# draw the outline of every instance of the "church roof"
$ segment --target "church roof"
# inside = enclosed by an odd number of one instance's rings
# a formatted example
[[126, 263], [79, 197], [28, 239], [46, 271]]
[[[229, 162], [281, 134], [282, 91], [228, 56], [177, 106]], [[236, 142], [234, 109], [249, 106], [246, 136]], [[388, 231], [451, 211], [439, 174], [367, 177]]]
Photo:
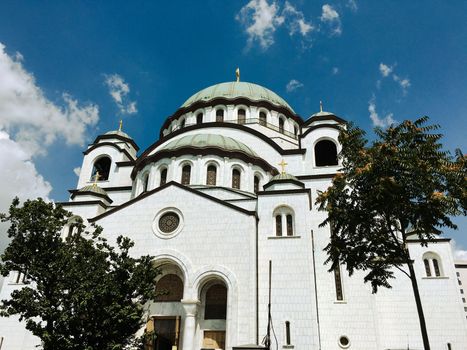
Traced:
[[279, 174], [274, 176], [271, 180], [271, 181], [280, 180], [294, 180], [299, 181], [296, 177], [290, 174], [286, 173], [281, 173]]
[[244, 97], [254, 101], [259, 101], [263, 100], [279, 106], [285, 107], [294, 113], [295, 113], [289, 104], [281, 97], [272, 91], [262, 86], [253, 83], [245, 82], [239, 82], [226, 82], [213, 85], [199, 91], [186, 100], [182, 106], [182, 108], [187, 107], [198, 101], [208, 101], [217, 98], [225, 98], [232, 99], [240, 97]]
[[224, 150], [241, 152], [251, 156], [259, 158], [258, 154], [251, 148], [243, 143], [236, 140], [232, 138], [216, 134], [196, 134], [184, 136], [168, 143], [161, 148], [165, 150], [174, 150], [185, 147], [202, 148], [212, 147], [217, 148]]
[[109, 131], [104, 134], [107, 135], [117, 135], [128, 139], [132, 139], [128, 134], [120, 130], [112, 130], [114, 131]]
[[78, 192], [89, 192], [96, 193], [96, 194], [108, 196], [107, 192], [106, 191], [95, 184], [93, 184], [85, 186], [78, 190]]

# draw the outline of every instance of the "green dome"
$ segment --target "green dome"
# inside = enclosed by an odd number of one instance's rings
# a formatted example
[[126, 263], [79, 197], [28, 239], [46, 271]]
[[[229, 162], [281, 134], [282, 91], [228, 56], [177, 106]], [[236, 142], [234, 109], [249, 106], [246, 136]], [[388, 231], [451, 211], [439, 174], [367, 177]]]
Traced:
[[213, 134], [195, 134], [193, 135], [188, 135], [177, 139], [168, 143], [161, 148], [161, 150], [175, 150], [180, 148], [187, 147], [203, 148], [212, 147], [224, 150], [241, 152], [251, 156], [259, 158], [259, 157], [251, 148], [244, 144], [232, 138], [224, 136]]
[[245, 82], [225, 82], [208, 87], [198, 92], [185, 101], [185, 102], [181, 107], [187, 107], [198, 101], [208, 101], [217, 98], [223, 98], [232, 99], [240, 97], [244, 97], [254, 101], [267, 101], [275, 105], [285, 107], [294, 113], [293, 109], [290, 106], [285, 100], [272, 91], [257, 84]]
[[131, 139], [131, 137], [127, 134], [126, 133], [121, 131], [122, 130], [116, 130], [112, 131], [109, 131], [104, 134], [107, 135], [116, 135], [129, 139]]
[[91, 192], [102, 195], [108, 196], [107, 192], [106, 191], [95, 184], [90, 184], [92, 185], [88, 185], [81, 188], [78, 192]]
[[280, 180], [294, 180], [299, 181], [296, 177], [290, 174], [286, 173], [280, 173], [272, 178], [271, 181]]

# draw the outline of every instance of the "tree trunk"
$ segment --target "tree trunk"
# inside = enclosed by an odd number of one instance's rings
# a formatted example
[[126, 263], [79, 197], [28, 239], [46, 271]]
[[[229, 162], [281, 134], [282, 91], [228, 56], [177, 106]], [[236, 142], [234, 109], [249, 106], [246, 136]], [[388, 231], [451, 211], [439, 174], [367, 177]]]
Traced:
[[413, 265], [413, 260], [410, 260], [410, 256], [409, 259], [408, 266], [410, 274], [410, 277], [412, 284], [415, 299], [418, 313], [421, 331], [424, 346], [424, 350], [430, 350], [430, 348], [428, 336], [423, 309], [421, 301], [417, 282], [415, 272]]

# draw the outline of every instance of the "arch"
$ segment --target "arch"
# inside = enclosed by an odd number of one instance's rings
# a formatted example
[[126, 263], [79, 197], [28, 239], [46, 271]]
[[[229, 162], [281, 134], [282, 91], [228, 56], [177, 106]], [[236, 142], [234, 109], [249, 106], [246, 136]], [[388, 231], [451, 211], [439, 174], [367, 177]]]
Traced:
[[215, 186], [217, 181], [217, 167], [214, 163], [210, 162], [207, 166], [206, 181], [206, 185], [210, 185]]
[[241, 188], [241, 176], [242, 172], [240, 168], [238, 167], [232, 167], [232, 188], [239, 189]]
[[253, 189], [254, 187], [254, 193], [257, 194], [260, 190], [260, 175], [259, 177], [256, 173], [254, 176], [254, 184]]
[[219, 279], [223, 281], [227, 287], [229, 295], [236, 295], [238, 286], [235, 276], [230, 270], [225, 267], [217, 265], [209, 265], [211, 266], [206, 266], [196, 271], [193, 278], [193, 290], [197, 292], [196, 297], [199, 301], [201, 294], [201, 290], [203, 285], [210, 280], [215, 280]]
[[246, 122], [246, 109], [243, 107], [241, 107], [237, 109], [237, 120], [238, 124], [245, 124]]
[[83, 219], [78, 215], [73, 215], [68, 219], [66, 224], [64, 225], [62, 233], [62, 238], [65, 240], [69, 240], [76, 236], [80, 234], [82, 229], [85, 225]]
[[331, 166], [338, 165], [337, 151], [337, 147], [336, 143], [332, 140], [326, 139], [322, 139], [317, 142], [314, 147], [315, 163], [316, 166]]
[[203, 120], [203, 114], [204, 113], [200, 112], [196, 115], [196, 124], [202, 124]]
[[279, 116], [278, 124], [279, 132], [283, 134], [284, 134], [285, 128], [285, 118], [281, 116]]
[[205, 293], [202, 293], [202, 298], [200, 299], [204, 301], [204, 319], [221, 319], [225, 320], [227, 315], [227, 288], [224, 282], [219, 280], [213, 280], [208, 282], [204, 285]]
[[191, 181], [191, 173], [192, 165], [189, 163], [184, 163], [182, 166], [181, 184], [184, 185], [189, 185]]
[[[191, 262], [186, 256], [182, 254], [178, 251], [170, 249], [162, 249], [155, 252], [154, 256], [153, 263], [157, 268], [164, 265], [172, 265], [179, 269], [184, 286], [184, 297], [187, 298], [187, 289], [192, 285], [190, 277], [193, 271]], [[188, 296], [189, 299], [192, 296]]]
[[440, 257], [437, 253], [430, 251], [431, 252], [426, 252], [423, 254], [422, 261], [423, 259], [425, 269], [426, 277], [440, 277], [444, 276], [444, 272], [442, 264], [442, 261]]
[[93, 169], [91, 175], [91, 179], [89, 180], [96, 180], [95, 177], [96, 177], [97, 173], [99, 173], [99, 177], [97, 181], [104, 181], [108, 180], [110, 172], [111, 164], [112, 162], [110, 156], [106, 155], [101, 155], [94, 161], [93, 165]]
[[216, 122], [223, 122], [224, 120], [224, 118], [225, 112], [223, 108], [218, 108], [216, 111]]
[[295, 215], [293, 209], [284, 205], [282, 205], [275, 208], [273, 212], [274, 222], [274, 231], [277, 236], [295, 236]]
[[259, 124], [265, 126], [267, 125], [267, 113], [265, 111], [261, 110], [259, 112]]
[[149, 181], [149, 170], [142, 175], [142, 180], [141, 185], [142, 183], [141, 189], [142, 187], [141, 193], [144, 193], [148, 191]]
[[160, 177], [160, 181], [159, 185], [161, 186], [167, 183], [167, 176], [168, 170], [167, 166], [161, 166], [159, 170]]
[[156, 293], [160, 292], [164, 293], [159, 295], [155, 299], [156, 302], [180, 302], [183, 298], [184, 288], [182, 279], [175, 273], [170, 273], [170, 272], [157, 279], [155, 289]]

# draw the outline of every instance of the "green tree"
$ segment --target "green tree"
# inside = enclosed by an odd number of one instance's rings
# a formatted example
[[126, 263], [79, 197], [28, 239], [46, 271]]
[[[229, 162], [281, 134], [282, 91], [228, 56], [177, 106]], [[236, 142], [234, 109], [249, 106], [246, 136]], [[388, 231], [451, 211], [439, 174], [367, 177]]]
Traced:
[[427, 125], [428, 117], [424, 117], [413, 122], [407, 121], [383, 130], [379, 128], [375, 129], [377, 139], [369, 145], [362, 130], [351, 124], [341, 129], [339, 140], [342, 146], [342, 150], [339, 156], [342, 161], [341, 173], [335, 176], [331, 187], [318, 195], [317, 202], [320, 210], [327, 211], [328, 217], [320, 226], [331, 225], [331, 240], [324, 250], [329, 254], [326, 263], [332, 262], [331, 272], [339, 263], [345, 264], [350, 276], [358, 269], [366, 273], [363, 281], [370, 282], [374, 293], [381, 287], [391, 288], [390, 279], [394, 278], [394, 266], [410, 278], [416, 303], [425, 350], [430, 348], [418, 287], [412, 260], [407, 245], [411, 238], [417, 238], [424, 246], [442, 232], [443, 227], [456, 228], [450, 217], [458, 215], [466, 215], [467, 199], [466, 157], [458, 150], [455, 157], [443, 150], [441, 142], [442, 135], [434, 133], [439, 127], [435, 125]]
[[24, 275], [28, 285], [14, 291], [9, 300], [3, 300], [0, 305], [0, 316], [19, 315], [20, 319], [26, 321], [26, 328], [41, 339], [44, 350], [67, 349], [93, 350], [122, 349], [134, 341], [134, 334], [142, 325], [143, 305], [155, 297], [154, 280], [159, 272], [153, 265], [151, 256], [131, 257], [130, 252], [133, 243], [130, 239], [120, 236], [114, 249], [101, 235], [102, 228], [95, 226], [87, 232], [82, 222], [76, 223], [75, 232], [70, 238], [63, 239], [61, 232], [71, 215], [59, 205], [45, 202], [41, 199], [26, 201], [21, 207], [17, 197], [10, 206], [9, 214], [1, 214], [1, 220], [10, 224], [8, 232], [11, 241], [1, 258], [0, 271], [4, 277], [12, 271], [18, 271]]

